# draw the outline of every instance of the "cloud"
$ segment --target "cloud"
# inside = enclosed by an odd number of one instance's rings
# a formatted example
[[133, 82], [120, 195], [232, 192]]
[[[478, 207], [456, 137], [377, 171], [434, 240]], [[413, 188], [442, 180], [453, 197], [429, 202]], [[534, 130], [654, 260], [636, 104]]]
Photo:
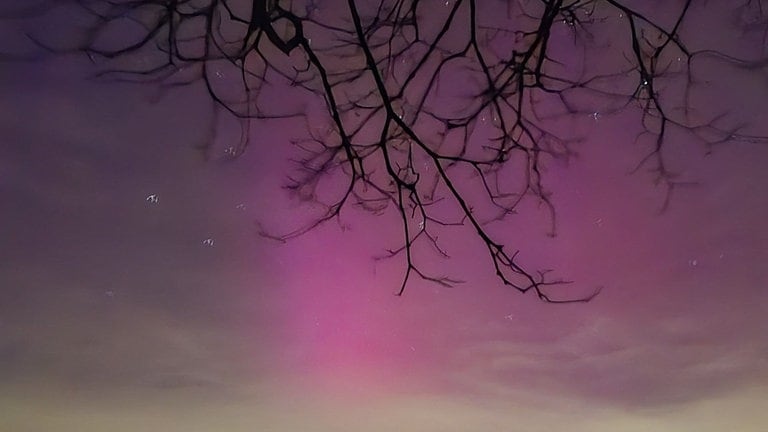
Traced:
[[47, 430], [89, 432], [108, 430], [119, 432], [146, 430], [211, 432], [215, 431], [242, 432], [254, 430], [280, 432], [307, 430], [315, 432], [388, 432], [394, 430], [409, 432], [499, 432], [542, 432], [554, 430], [567, 430], [571, 432], [613, 432], [617, 430], [632, 432], [719, 432], [723, 430], [737, 430], [745, 432], [762, 432], [768, 417], [762, 405], [768, 389], [754, 388], [736, 395], [726, 395], [680, 406], [673, 410], [629, 410], [560, 397], [551, 397], [546, 401], [479, 400], [470, 398], [419, 394], [383, 395], [374, 398], [346, 399], [313, 392], [297, 393], [290, 389], [264, 386], [252, 388], [252, 396], [236, 398], [211, 398], [200, 392], [184, 392], [170, 396], [161, 392], [135, 393], [118, 398], [93, 399], [85, 397], [65, 400], [51, 399], [50, 395], [32, 395], [17, 391], [15, 399], [9, 399], [5, 391], [0, 398], [0, 405], [6, 414], [0, 421], [0, 427], [9, 430]]
[[718, 334], [716, 321], [697, 321], [696, 317], [664, 319], [658, 322], [647, 322], [639, 326], [637, 322], [612, 320], [596, 317], [571, 333], [553, 341], [529, 341], [520, 343], [507, 340], [494, 340], [470, 345], [453, 359], [457, 372], [454, 378], [459, 387], [478, 394], [529, 398], [533, 394], [564, 394], [602, 404], [629, 407], [654, 407], [690, 402], [737, 389], [751, 381], [763, 382], [768, 376], [768, 344], [758, 336], [759, 328], [749, 337], [730, 337]]

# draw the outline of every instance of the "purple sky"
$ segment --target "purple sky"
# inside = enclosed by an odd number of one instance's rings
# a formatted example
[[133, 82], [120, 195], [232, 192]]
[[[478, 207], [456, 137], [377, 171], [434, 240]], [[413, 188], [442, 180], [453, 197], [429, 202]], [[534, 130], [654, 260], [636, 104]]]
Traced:
[[[455, 259], [439, 264], [468, 282], [449, 289], [421, 282], [411, 284], [403, 297], [394, 296], [402, 270], [397, 262], [375, 262], [372, 257], [397, 244], [399, 229], [371, 216], [350, 213], [346, 232], [331, 224], [283, 245], [259, 237], [256, 219], [274, 228], [290, 227], [310, 211], [280, 188], [290, 167], [287, 142], [297, 125], [286, 122], [254, 126], [252, 148], [235, 162], [216, 156], [206, 162], [195, 149], [208, 129], [206, 96], [198, 88], [173, 91], [160, 100], [152, 87], [88, 82], [89, 64], [81, 58], [53, 57], [30, 63], [0, 62], [0, 343], [0, 430], [115, 431], [294, 431], [499, 431], [765, 431], [768, 415], [761, 402], [768, 398], [768, 178], [768, 145], [733, 143], [706, 157], [698, 146], [682, 141], [670, 158], [695, 185], [677, 191], [667, 212], [658, 213], [663, 194], [645, 174], [628, 175], [644, 149], [634, 144], [628, 117], [601, 118], [589, 124], [589, 135], [572, 164], [550, 163], [547, 173], [560, 223], [557, 238], [546, 237], [545, 211], [533, 207], [510, 220], [511, 236], [533, 267], [550, 266], [577, 283], [574, 290], [604, 285], [603, 293], [589, 304], [549, 305], [506, 289], [496, 281], [481, 247], [468, 235], [447, 244]], [[725, 106], [749, 123], [749, 133], [768, 135], [768, 84], [741, 71], [714, 71], [705, 106]], [[17, 48], [19, 28], [16, 23], [1, 23], [6, 49]], [[696, 11], [706, 24], [720, 15]], [[220, 140], [236, 133], [226, 124]]]

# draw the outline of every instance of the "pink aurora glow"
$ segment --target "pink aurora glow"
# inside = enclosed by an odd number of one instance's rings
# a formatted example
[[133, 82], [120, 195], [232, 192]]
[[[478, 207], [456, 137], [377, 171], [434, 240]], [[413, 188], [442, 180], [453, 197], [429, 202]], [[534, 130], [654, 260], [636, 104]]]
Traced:
[[[643, 150], [634, 145], [630, 118], [593, 120], [577, 160], [546, 167], [560, 222], [557, 238], [548, 238], [545, 212], [532, 206], [510, 220], [510, 243], [521, 250], [521, 259], [535, 267], [551, 267], [576, 282], [567, 292], [606, 287], [594, 303], [554, 307], [503, 288], [493, 276], [485, 252], [470, 233], [461, 232], [448, 244], [453, 260], [427, 260], [433, 269], [468, 281], [451, 289], [415, 282], [401, 298], [393, 295], [402, 272], [401, 262], [371, 260], [400, 239], [396, 223], [352, 211], [344, 215], [345, 232], [333, 224], [283, 245], [259, 237], [254, 220], [277, 230], [294, 228], [312, 209], [290, 199], [280, 187], [289, 166], [284, 153], [249, 152], [233, 163], [201, 160], [191, 147], [207, 130], [207, 114], [197, 92], [180, 90], [155, 103], [155, 91], [83, 81], [90, 65], [68, 57], [32, 63], [3, 63], [0, 77], [0, 130], [7, 145], [0, 145], [0, 215], [4, 232], [0, 254], [0, 408], [0, 430], [123, 431], [147, 430], [486, 431], [510, 430], [635, 431], [764, 431], [768, 376], [766, 357], [768, 202], [762, 185], [768, 184], [768, 147], [733, 144], [706, 156], [695, 145], [682, 145], [671, 157], [697, 185], [678, 190], [667, 213], [657, 214], [661, 195], [644, 172], [628, 175]], [[712, 83], [712, 99], [738, 108], [757, 133], [768, 134], [761, 120], [768, 115], [764, 84], [736, 78], [721, 89]], [[296, 125], [280, 123], [253, 129], [256, 144], [286, 143]], [[724, 14], [697, 10], [707, 24]], [[160, 196], [156, 205], [144, 200], [150, 193]]]

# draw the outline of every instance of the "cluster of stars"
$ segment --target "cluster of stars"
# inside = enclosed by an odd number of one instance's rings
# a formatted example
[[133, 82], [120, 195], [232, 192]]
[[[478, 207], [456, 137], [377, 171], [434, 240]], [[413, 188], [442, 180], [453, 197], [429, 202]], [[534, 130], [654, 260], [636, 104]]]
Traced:
[[[150, 194], [146, 196], [145, 201], [151, 204], [155, 204], [159, 203], [159, 194]], [[212, 237], [208, 237], [201, 241], [201, 244], [207, 247], [212, 247], [215, 245], [215, 241]], [[239, 203], [234, 208], [240, 211], [245, 211], [247, 206], [243, 203]], [[110, 291], [106, 293], [107, 296], [111, 297], [115, 294]], [[423, 229], [423, 221], [421, 225]]]

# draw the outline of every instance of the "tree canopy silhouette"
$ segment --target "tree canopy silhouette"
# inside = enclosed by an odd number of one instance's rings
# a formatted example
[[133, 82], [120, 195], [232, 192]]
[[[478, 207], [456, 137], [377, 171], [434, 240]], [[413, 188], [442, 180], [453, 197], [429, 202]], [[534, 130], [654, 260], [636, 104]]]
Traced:
[[[708, 85], [698, 77], [701, 69], [716, 63], [764, 74], [767, 63], [764, 50], [768, 27], [762, 1], [727, 2], [733, 15], [725, 27], [749, 46], [736, 54], [700, 43], [697, 10], [715, 2], [602, 0], [249, 0], [80, 0], [72, 2], [90, 18], [75, 44], [62, 48], [40, 34], [29, 34], [41, 47], [85, 53], [99, 68], [98, 77], [176, 86], [203, 85], [217, 113], [236, 117], [242, 124], [242, 139], [225, 150], [233, 158], [246, 151], [271, 151], [249, 143], [249, 127], [254, 119], [305, 118], [306, 138], [292, 142], [304, 152], [286, 188], [323, 210], [291, 232], [277, 234], [265, 229], [262, 234], [285, 241], [340, 217], [348, 208], [357, 207], [376, 215], [395, 211], [402, 229], [402, 244], [386, 252], [388, 257], [403, 260], [404, 272], [398, 295], [417, 277], [448, 286], [460, 280], [423, 271], [422, 254], [429, 250], [448, 258], [444, 244], [455, 230], [470, 228], [486, 250], [499, 281], [523, 293], [531, 291], [546, 302], [588, 301], [598, 292], [575, 298], [552, 292], [566, 281], [520, 264], [517, 247], [505, 244], [489, 226], [508, 222], [522, 201], [533, 200], [548, 209], [552, 236], [556, 231], [556, 213], [546, 183], [545, 165], [552, 159], [571, 157], [583, 136], [564, 127], [570, 118], [609, 118], [618, 112], [633, 111], [642, 130], [635, 141], [647, 151], [635, 168], [652, 172], [655, 183], [665, 189], [664, 207], [680, 181], [668, 161], [668, 151], [681, 140], [697, 140], [705, 153], [720, 144], [736, 141], [764, 142], [763, 137], [742, 134], [743, 122], [723, 111], [696, 105], [697, 92]], [[289, 88], [324, 103], [322, 119], [290, 104], [282, 105], [265, 95], [276, 88]], [[344, 186], [318, 194], [330, 178]]]

